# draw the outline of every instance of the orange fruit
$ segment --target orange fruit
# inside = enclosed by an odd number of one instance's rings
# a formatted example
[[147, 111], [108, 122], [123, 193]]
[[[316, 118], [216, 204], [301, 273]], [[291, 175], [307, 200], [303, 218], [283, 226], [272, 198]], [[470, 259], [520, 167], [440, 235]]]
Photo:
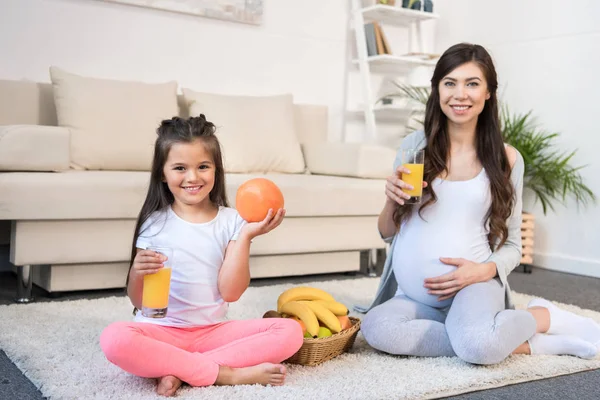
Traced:
[[284, 200], [282, 192], [276, 184], [269, 180], [264, 178], [254, 178], [243, 183], [238, 189], [236, 195], [236, 208], [241, 217], [248, 222], [261, 222], [266, 216], [270, 208], [275, 214], [279, 209], [284, 207]]
[[295, 317], [290, 317], [293, 319], [297, 321], [300, 325], [302, 329], [303, 335], [306, 334], [306, 327], [303, 321], [299, 319], [300, 318], [293, 316]]
[[352, 323], [348, 316], [338, 316], [338, 318], [341, 324], [342, 330], [344, 330], [350, 328], [352, 325]]

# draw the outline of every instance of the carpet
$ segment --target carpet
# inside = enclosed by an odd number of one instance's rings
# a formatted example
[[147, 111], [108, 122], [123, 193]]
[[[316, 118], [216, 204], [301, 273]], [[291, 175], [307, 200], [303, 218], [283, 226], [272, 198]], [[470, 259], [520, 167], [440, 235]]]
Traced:
[[[380, 399], [387, 398], [430, 399], [600, 368], [600, 359], [586, 360], [568, 356], [512, 356], [500, 364], [492, 366], [474, 366], [455, 358], [422, 358], [391, 356], [371, 350], [359, 333], [351, 352], [316, 367], [288, 366], [288, 376], [285, 387], [246, 386], [194, 388], [185, 385], [178, 393], [177, 399], [261, 399], [301, 399], [327, 397], [339, 399]], [[131, 307], [126, 297], [110, 297], [101, 299], [0, 306], [0, 346], [8, 356], [40, 390], [48, 399], [118, 399], [129, 400], [161, 398], [155, 394], [155, 381], [129, 375], [107, 361], [99, 348], [98, 339], [103, 328], [113, 321], [130, 319]], [[291, 284], [249, 288], [240, 301], [230, 306], [230, 318], [237, 319], [261, 317], [266, 310], [274, 308], [278, 294]], [[345, 304], [367, 304], [375, 292], [378, 282], [378, 278], [358, 278], [349, 280], [317, 282], [308, 284], [328, 291]], [[600, 322], [600, 313], [560, 304], [572, 311], [592, 318]], [[531, 297], [515, 293], [515, 302], [521, 308]]]

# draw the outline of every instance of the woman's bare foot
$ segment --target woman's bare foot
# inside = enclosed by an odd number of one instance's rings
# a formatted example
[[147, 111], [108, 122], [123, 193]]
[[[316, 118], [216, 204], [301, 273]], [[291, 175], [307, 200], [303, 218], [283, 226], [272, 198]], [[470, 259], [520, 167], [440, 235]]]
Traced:
[[220, 367], [218, 376], [215, 385], [229, 385], [252, 384], [270, 385], [277, 386], [283, 385], [286, 374], [286, 367], [280, 364], [265, 363], [254, 366], [241, 368], [234, 368], [222, 366]]
[[173, 396], [179, 387], [181, 386], [182, 382], [179, 378], [174, 376], [170, 375], [158, 379], [157, 393], [164, 396], [168, 397]]

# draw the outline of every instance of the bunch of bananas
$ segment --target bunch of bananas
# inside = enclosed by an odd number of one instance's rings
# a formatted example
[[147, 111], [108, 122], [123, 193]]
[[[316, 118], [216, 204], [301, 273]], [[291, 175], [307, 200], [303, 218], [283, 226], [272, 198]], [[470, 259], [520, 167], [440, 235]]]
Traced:
[[333, 335], [352, 325], [347, 317], [348, 309], [344, 304], [338, 302], [327, 292], [317, 288], [309, 287], [295, 287], [285, 291], [278, 297], [277, 304], [277, 311], [272, 310], [266, 313], [263, 317], [292, 317], [300, 321], [305, 329], [306, 332], [305, 337], [320, 337], [327, 336], [322, 334], [322, 327], [326, 327]]

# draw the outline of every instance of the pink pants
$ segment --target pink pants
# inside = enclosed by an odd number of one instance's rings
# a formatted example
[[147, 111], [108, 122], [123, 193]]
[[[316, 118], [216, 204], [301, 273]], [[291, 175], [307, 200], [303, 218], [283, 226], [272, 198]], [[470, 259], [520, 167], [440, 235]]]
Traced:
[[264, 362], [279, 363], [295, 354], [303, 344], [302, 328], [295, 320], [278, 318], [230, 321], [202, 327], [186, 328], [166, 327], [150, 323], [116, 322], [105, 328], [100, 337], [100, 346], [109, 361], [130, 373], [141, 377], [154, 378], [172, 375], [193, 386], [205, 386], [215, 384], [221, 365], [235, 368], [253, 366]]

